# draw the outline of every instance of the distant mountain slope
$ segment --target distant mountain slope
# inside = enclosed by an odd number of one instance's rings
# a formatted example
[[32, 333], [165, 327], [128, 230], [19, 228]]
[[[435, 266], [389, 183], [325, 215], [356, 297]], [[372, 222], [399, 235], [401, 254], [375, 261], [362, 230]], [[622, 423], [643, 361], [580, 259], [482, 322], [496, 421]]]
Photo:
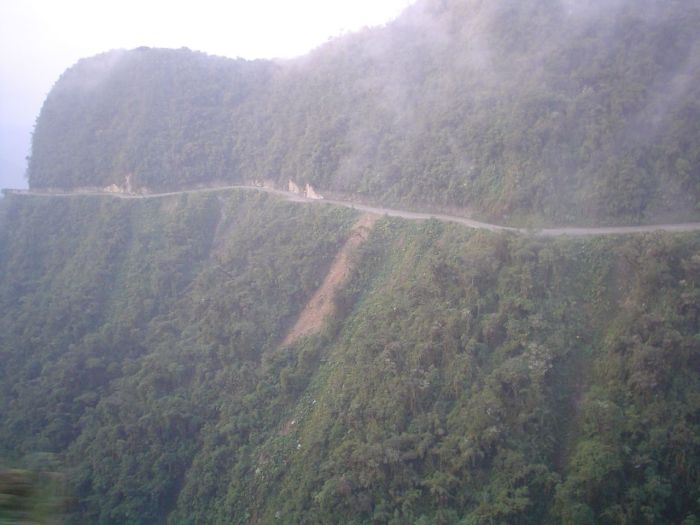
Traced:
[[134, 184], [163, 188], [224, 177], [235, 169], [235, 159], [231, 160], [230, 149], [236, 133], [246, 133], [245, 129], [236, 127], [234, 117], [266, 75], [272, 65], [211, 57], [186, 50], [170, 51], [141, 48], [130, 52], [114, 51], [81, 61], [62, 76], [47, 98], [36, 126], [29, 171], [31, 186], [68, 186], [122, 184], [126, 174], [134, 174]]
[[328, 191], [338, 191], [385, 202], [437, 208], [467, 208], [493, 219], [509, 222], [618, 223], [698, 217], [700, 197], [700, 6], [695, 0], [625, 0], [584, 2], [575, 0], [420, 0], [389, 26], [334, 39], [306, 57], [286, 62], [228, 60], [182, 50], [143, 49], [110, 53], [81, 61], [61, 77], [45, 102], [35, 132], [28, 179], [33, 187], [121, 184], [129, 173], [135, 185], [161, 189], [214, 181], [231, 182], [264, 177], [285, 185], [288, 178]]

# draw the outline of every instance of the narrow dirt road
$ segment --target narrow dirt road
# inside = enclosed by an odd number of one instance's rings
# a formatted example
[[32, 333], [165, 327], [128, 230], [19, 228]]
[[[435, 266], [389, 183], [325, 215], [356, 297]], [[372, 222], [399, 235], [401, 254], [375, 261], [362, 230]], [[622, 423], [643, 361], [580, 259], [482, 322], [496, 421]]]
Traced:
[[125, 199], [148, 199], [161, 198], [181, 194], [204, 193], [228, 190], [241, 190], [260, 191], [277, 195], [286, 200], [293, 202], [334, 205], [352, 208], [369, 214], [384, 215], [412, 220], [424, 220], [433, 219], [460, 224], [470, 228], [494, 231], [505, 231], [522, 234], [548, 237], [567, 236], [592, 236], [643, 233], [658, 231], [679, 232], [700, 231], [700, 222], [688, 223], [633, 226], [585, 227], [560, 227], [537, 229], [516, 228], [477, 221], [453, 215], [417, 212], [367, 205], [336, 199], [311, 199], [286, 191], [250, 185], [233, 185], [213, 188], [202, 188], [160, 193], [142, 194], [126, 194], [87, 190], [74, 192], [23, 190], [6, 190], [9, 194], [30, 196], [71, 197], [83, 195], [104, 196]]

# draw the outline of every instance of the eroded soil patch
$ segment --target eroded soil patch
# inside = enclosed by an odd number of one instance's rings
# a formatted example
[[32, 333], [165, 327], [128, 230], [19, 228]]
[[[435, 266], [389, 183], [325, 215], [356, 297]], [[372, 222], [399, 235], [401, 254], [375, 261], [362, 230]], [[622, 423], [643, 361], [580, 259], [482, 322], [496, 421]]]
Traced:
[[349, 276], [349, 257], [352, 252], [367, 239], [372, 228], [380, 215], [365, 213], [359, 219], [352, 228], [349, 238], [338, 252], [323, 282], [307, 304], [296, 322], [283, 341], [282, 346], [291, 344], [301, 337], [314, 334], [320, 331], [324, 319], [333, 312], [334, 305], [333, 300], [336, 289], [344, 283]]

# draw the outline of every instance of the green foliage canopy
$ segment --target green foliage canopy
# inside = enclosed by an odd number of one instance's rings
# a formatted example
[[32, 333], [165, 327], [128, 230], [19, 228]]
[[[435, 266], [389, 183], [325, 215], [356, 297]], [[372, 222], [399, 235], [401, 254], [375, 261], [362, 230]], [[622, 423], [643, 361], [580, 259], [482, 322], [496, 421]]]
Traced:
[[278, 345], [322, 279], [356, 217], [355, 212], [330, 206], [302, 206], [243, 191], [136, 200], [89, 197], [57, 198], [7, 196], [0, 207], [0, 453], [17, 465], [38, 452], [54, 454], [66, 479], [69, 523], [305, 523], [654, 523], [694, 523], [700, 516], [700, 390], [698, 340], [700, 329], [700, 237], [696, 234], [660, 234], [580, 240], [545, 240], [474, 231], [433, 221], [380, 220], [353, 260], [351, 278], [336, 295], [336, 312], [321, 332], [282, 349]]
[[288, 179], [364, 199], [424, 208], [465, 209], [503, 222], [620, 223], [697, 218], [700, 211], [700, 65], [697, 61], [700, 29], [700, 7], [694, 0], [592, 1], [539, 0], [482, 2], [475, 0], [420, 0], [391, 24], [333, 40], [307, 56], [287, 62], [232, 60], [181, 50], [146, 49], [112, 52], [81, 61], [63, 74], [47, 98], [35, 127], [28, 177], [32, 188], [123, 185], [128, 174], [137, 188], [168, 189], [203, 183], [234, 183], [266, 178], [286, 187]]

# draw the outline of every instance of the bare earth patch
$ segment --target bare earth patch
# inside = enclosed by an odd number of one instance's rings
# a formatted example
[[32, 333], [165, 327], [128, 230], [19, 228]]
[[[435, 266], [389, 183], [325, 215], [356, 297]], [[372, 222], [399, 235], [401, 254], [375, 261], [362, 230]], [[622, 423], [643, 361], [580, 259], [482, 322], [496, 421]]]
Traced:
[[336, 289], [346, 281], [349, 276], [349, 257], [352, 252], [367, 239], [374, 224], [378, 219], [380, 215], [365, 213], [359, 219], [352, 228], [349, 238], [337, 254], [323, 282], [307, 304], [296, 323], [282, 342], [282, 347], [291, 344], [301, 337], [317, 333], [321, 329], [324, 319], [333, 312], [333, 300]]

